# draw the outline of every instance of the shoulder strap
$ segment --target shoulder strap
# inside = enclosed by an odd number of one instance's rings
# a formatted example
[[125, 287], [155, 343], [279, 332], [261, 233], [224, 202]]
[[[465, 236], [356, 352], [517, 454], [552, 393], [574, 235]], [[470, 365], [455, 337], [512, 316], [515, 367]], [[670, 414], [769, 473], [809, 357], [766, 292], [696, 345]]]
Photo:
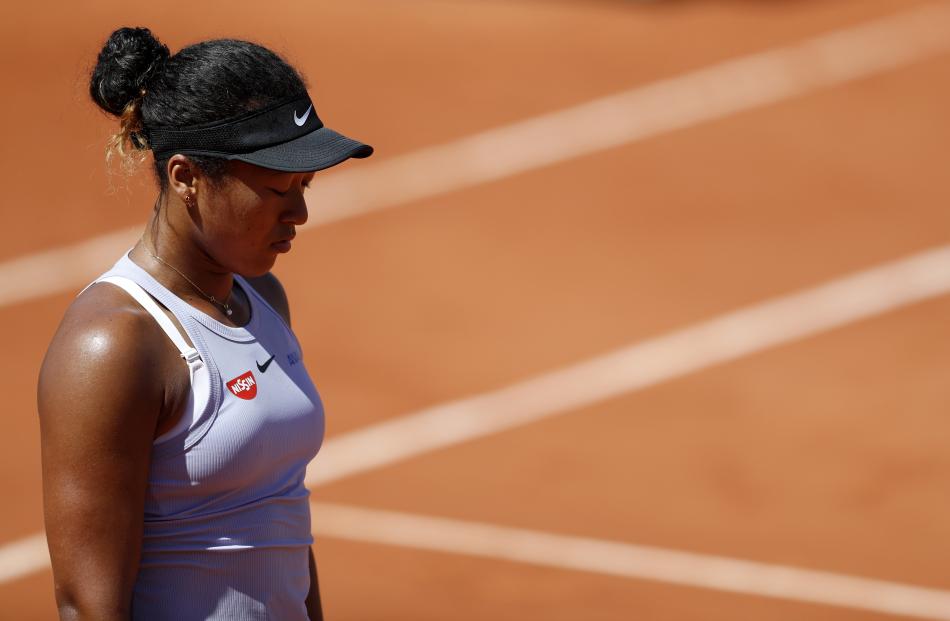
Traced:
[[151, 296], [139, 285], [130, 279], [122, 276], [106, 276], [95, 282], [107, 282], [123, 289], [137, 301], [156, 321], [162, 329], [179, 350], [182, 356], [189, 364], [201, 358], [197, 350], [189, 345], [176, 327]]

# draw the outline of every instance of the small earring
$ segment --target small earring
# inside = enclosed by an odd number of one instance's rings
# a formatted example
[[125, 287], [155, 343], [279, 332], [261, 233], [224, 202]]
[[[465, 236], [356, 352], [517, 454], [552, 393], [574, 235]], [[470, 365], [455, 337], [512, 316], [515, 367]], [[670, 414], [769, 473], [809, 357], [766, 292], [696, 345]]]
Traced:
[[184, 195], [184, 201], [186, 205], [186, 207], [190, 209], [194, 206], [193, 204], [194, 198], [191, 194], [188, 194]]

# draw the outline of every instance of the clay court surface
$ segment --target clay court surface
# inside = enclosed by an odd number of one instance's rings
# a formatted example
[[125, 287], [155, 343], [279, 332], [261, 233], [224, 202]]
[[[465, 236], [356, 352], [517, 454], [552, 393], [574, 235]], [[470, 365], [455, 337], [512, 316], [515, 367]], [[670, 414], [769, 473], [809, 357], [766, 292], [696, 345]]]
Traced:
[[[296, 331], [327, 409], [328, 441], [311, 468], [315, 548], [328, 620], [950, 619], [950, 266], [945, 254], [926, 255], [913, 277], [887, 269], [950, 243], [950, 43], [932, 34], [950, 32], [950, 3], [896, 0], [596, 2], [381, 1], [202, 3], [178, 7], [111, 2], [10, 5], [3, 20], [0, 166], [4, 172], [0, 307], [6, 354], [0, 357], [6, 432], [0, 436], [0, 619], [56, 619], [50, 569], [15, 547], [43, 530], [35, 379], [46, 345], [73, 296], [135, 239], [121, 233], [145, 222], [154, 196], [147, 168], [131, 180], [104, 172], [103, 145], [114, 126], [85, 99], [86, 72], [107, 33], [119, 25], [147, 25], [172, 48], [213, 36], [249, 37], [279, 50], [306, 73], [320, 116], [330, 125], [376, 146], [376, 156], [319, 175], [309, 196], [312, 222], [276, 268], [290, 295]], [[615, 113], [549, 116], [615, 94]], [[795, 55], [817, 36], [836, 40], [831, 56]], [[778, 87], [757, 61], [788, 59]], [[866, 270], [881, 270], [861, 290], [836, 285]], [[429, 439], [420, 411], [450, 431]], [[807, 298], [826, 284], [839, 298]], [[815, 317], [809, 328], [793, 327], [801, 316]], [[551, 123], [525, 135], [527, 121]], [[713, 320], [733, 317], [727, 331]]]

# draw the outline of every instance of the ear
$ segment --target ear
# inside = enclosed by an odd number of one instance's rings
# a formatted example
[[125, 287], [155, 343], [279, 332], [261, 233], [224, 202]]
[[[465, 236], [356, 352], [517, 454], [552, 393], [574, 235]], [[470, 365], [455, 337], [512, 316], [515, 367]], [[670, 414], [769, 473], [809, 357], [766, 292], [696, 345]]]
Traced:
[[195, 196], [201, 171], [185, 156], [181, 154], [175, 154], [169, 158], [166, 167], [166, 173], [168, 178], [171, 191], [175, 193], [182, 202], [187, 202]]

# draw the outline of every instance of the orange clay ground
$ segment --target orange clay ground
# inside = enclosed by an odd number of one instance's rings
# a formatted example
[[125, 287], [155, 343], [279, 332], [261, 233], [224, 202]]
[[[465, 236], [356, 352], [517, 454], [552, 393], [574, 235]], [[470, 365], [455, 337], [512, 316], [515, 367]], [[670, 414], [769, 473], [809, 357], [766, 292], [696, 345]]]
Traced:
[[[950, 56], [938, 54], [907, 66], [487, 183], [307, 230], [275, 269], [287, 288], [307, 364], [326, 402], [329, 439], [448, 400], [478, 394], [738, 308], [948, 242], [949, 227]], [[939, 297], [514, 429], [425, 454], [312, 489], [313, 500], [604, 539], [950, 590], [950, 375], [950, 297]], [[306, 73], [321, 117], [330, 125], [376, 146], [375, 158], [340, 168], [365, 166], [585, 101], [928, 3], [914, 0], [599, 2], [364, 1], [202, 3], [179, 7], [108, 2], [10, 5], [0, 25], [4, 84], [0, 118], [3, 226], [0, 262], [145, 222], [154, 194], [147, 167], [133, 180], [107, 175], [101, 153], [112, 124], [86, 100], [86, 72], [107, 33], [121, 25], [147, 25], [172, 48], [217, 35], [252, 39], [279, 50]], [[486, 558], [319, 537], [315, 543], [326, 615], [331, 620], [884, 619], [886, 614]], [[0, 435], [0, 487], [4, 492], [0, 545], [43, 530], [35, 379], [46, 345], [76, 289], [0, 307], [5, 434]], [[0, 583], [0, 619], [56, 619], [49, 569]]]

